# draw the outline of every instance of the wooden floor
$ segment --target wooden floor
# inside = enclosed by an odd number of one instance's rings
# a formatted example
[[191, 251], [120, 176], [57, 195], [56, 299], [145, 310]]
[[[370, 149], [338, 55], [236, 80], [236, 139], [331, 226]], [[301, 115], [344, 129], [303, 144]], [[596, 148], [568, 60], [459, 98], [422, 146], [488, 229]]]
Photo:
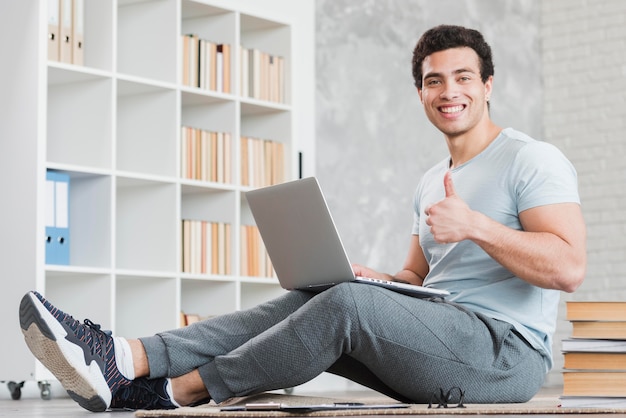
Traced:
[[[117, 411], [100, 413], [95, 416], [93, 413], [83, 409], [68, 397], [62, 393], [62, 389], [52, 387], [52, 398], [46, 401], [40, 397], [36, 390], [31, 389], [25, 391], [23, 396], [18, 400], [11, 399], [8, 390], [0, 395], [0, 417], [16, 417], [47, 418], [58, 417], [69, 418], [78, 417], [127, 418], [134, 417], [134, 413], [130, 411]], [[334, 397], [339, 395], [335, 393], [331, 394], [325, 393], [297, 393], [301, 395], [324, 396]], [[483, 415], [490, 418], [505, 417], [511, 418], [520, 417], [523, 415]], [[612, 415], [592, 414], [585, 414], [584, 418], [592, 418], [609, 417]], [[536, 415], [532, 414], [533, 418], [555, 418], [555, 415]], [[548, 394], [555, 394], [555, 389], [549, 389], [542, 391]], [[358, 392], [358, 397], [362, 397], [368, 393]], [[439, 417], [450, 417], [454, 415], [436, 415]], [[557, 416], [563, 417], [574, 416], [570, 415], [561, 414]], [[381, 396], [372, 391], [371, 396]], [[368, 418], [375, 418], [378, 416], [372, 415]], [[402, 417], [411, 418], [410, 414]], [[340, 396], [346, 396], [345, 392]]]

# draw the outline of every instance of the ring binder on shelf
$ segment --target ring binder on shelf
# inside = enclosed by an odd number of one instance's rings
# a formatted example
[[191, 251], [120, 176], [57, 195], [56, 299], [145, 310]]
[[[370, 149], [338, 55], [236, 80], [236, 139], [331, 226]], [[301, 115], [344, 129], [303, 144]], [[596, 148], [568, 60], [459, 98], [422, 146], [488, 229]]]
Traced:
[[59, 60], [60, 21], [60, 7], [59, 0], [48, 0], [48, 60], [57, 61]]
[[46, 233], [46, 264], [69, 265], [69, 247], [70, 243], [69, 222], [69, 175], [62, 173], [48, 170], [46, 177], [46, 218]]

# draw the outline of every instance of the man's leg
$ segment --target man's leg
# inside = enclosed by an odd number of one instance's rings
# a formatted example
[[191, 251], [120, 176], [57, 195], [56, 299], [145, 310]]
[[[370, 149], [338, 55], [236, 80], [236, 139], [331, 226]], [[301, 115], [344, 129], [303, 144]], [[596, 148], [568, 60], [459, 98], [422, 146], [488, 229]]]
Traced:
[[[217, 353], [228, 352], [281, 321], [300, 307], [316, 294], [311, 292], [288, 292], [280, 297], [245, 311], [235, 312], [195, 323], [189, 326], [161, 333], [154, 336], [129, 341], [133, 355], [135, 376], [154, 376], [171, 377], [171, 384], [174, 400], [182, 406], [197, 403], [210, 397], [196, 367], [204, 364]], [[148, 361], [145, 346], [168, 347], [166, 356], [165, 351], [152, 355]], [[175, 358], [174, 367], [170, 368], [170, 356]]]
[[[429, 403], [432, 393], [457, 387], [464, 391], [466, 403], [524, 402], [528, 400], [541, 388], [545, 375], [545, 363], [543, 357], [507, 323], [472, 313], [464, 307], [437, 299], [431, 301], [408, 298], [398, 294], [368, 287], [368, 289], [359, 289], [358, 308], [360, 321], [368, 338], [362, 339], [363, 344], [341, 358], [327, 371], [343, 376], [405, 402]], [[374, 296], [375, 293], [383, 293], [383, 297]]]
[[[430, 395], [441, 388], [446, 390], [456, 386], [466, 391], [466, 402], [507, 402], [527, 400], [539, 389], [544, 377], [542, 357], [513, 331], [509, 324], [481, 317], [452, 304], [416, 299], [371, 286], [349, 283], [336, 286], [315, 296], [280, 322], [246, 341], [250, 336], [233, 341], [239, 333], [210, 330], [207, 334], [196, 336], [192, 345], [167, 333], [161, 334], [159, 343], [146, 345], [149, 358], [167, 358], [170, 370], [185, 371], [191, 364], [197, 368], [212, 398], [219, 402], [228, 398], [299, 385], [327, 370], [334, 372], [340, 369], [342, 358], [349, 357], [365, 367], [370, 373], [356, 373], [349, 368], [340, 373], [370, 387], [388, 388], [400, 398], [420, 402], [428, 402]], [[192, 364], [183, 359], [189, 354], [197, 360]], [[286, 298], [295, 297], [301, 292], [290, 292]], [[220, 340], [223, 332], [226, 343], [211, 340]]]
[[[243, 311], [238, 311], [218, 316], [192, 324], [188, 326], [159, 333], [153, 336], [139, 338], [147, 354], [147, 358], [150, 378], [161, 377], [175, 377], [183, 375], [195, 370], [211, 361], [216, 357], [230, 352], [284, 320], [318, 294], [300, 291], [290, 291], [272, 300]], [[146, 376], [145, 370], [141, 369], [138, 376]]]

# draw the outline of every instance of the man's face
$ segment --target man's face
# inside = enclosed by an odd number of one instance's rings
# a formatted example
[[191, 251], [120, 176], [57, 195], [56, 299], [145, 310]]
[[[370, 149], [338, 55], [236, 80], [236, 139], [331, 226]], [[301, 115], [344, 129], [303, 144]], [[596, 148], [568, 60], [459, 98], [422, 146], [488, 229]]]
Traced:
[[461, 47], [444, 50], [434, 53], [425, 58], [422, 65], [423, 75], [423, 86], [418, 91], [427, 116], [433, 125], [450, 138], [462, 135], [469, 132], [488, 116], [487, 100], [491, 93], [492, 81], [491, 76], [484, 84], [481, 79], [479, 59], [473, 48]]

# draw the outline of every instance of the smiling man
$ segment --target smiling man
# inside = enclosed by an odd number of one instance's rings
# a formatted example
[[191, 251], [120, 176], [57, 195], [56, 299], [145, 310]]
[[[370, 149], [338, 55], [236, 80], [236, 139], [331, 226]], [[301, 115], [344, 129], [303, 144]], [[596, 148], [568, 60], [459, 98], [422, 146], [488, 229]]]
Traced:
[[25, 295], [20, 306], [20, 324], [30, 351], [55, 374], [73, 399], [90, 411], [103, 411], [109, 408], [171, 408], [211, 400], [216, 401], [299, 385], [328, 370], [402, 401], [418, 403], [458, 401], [473, 403], [524, 402], [538, 391], [552, 363], [552, 345], [560, 291], [573, 292], [583, 280], [586, 266], [585, 227], [580, 208], [575, 169], [558, 149], [510, 128], [502, 129], [489, 119], [489, 102], [494, 83], [491, 50], [478, 31], [456, 26], [438, 26], [423, 34], [413, 53], [413, 73], [418, 93], [428, 118], [444, 135], [450, 154], [428, 171], [416, 187], [410, 245], [404, 267], [394, 276], [354, 264], [356, 275], [404, 281], [450, 291], [449, 298], [421, 299], [358, 283], [342, 283], [319, 293], [295, 290], [253, 308], [207, 319], [185, 327], [137, 339], [115, 338], [88, 319], [82, 324], [34, 291]]

